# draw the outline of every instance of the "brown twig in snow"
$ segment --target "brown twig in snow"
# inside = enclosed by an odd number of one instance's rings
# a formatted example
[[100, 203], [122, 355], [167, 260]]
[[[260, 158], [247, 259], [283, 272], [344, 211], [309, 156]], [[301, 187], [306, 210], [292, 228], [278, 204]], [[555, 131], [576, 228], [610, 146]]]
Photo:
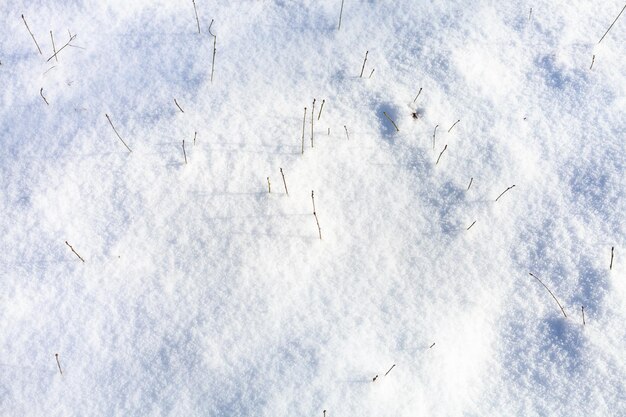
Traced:
[[515, 184], [509, 187], [500, 194], [495, 200], [497, 202], [504, 194], [510, 190], [515, 187]]
[[85, 261], [74, 249], [66, 240], [65, 242], [66, 244], [77, 257], [84, 263]]
[[601, 38], [598, 43], [599, 44], [604, 38], [608, 33], [613, 26], [619, 18], [626, 8], [626, 3], [618, 15]]
[[65, 48], [68, 46], [74, 46], [69, 44], [78, 36], [76, 35], [71, 35], [67, 43], [64, 45], [54, 53], [51, 57], [47, 59], [47, 62], [51, 60], [52, 58], [56, 58], [59, 53]]
[[567, 318], [567, 316], [564, 310], [564, 309], [558, 300], [552, 292], [538, 277], [531, 273], [528, 274], [533, 277], [539, 282], [543, 285], [543, 286], [549, 293], [556, 302], [561, 310], [565, 318]]
[[105, 114], [106, 117], [114, 131], [119, 139], [129, 151], [129, 152], [133, 152], [121, 137], [117, 131], [110, 118], [108, 114]]
[[45, 97], [44, 98], [43, 91], [43, 86], [40, 90], [40, 94], [47, 106], [48, 104], [49, 106], [49, 103]]
[[27, 23], [23, 14], [21, 16], [27, 29], [31, 36], [40, 54], [42, 54], [42, 52], [34, 36]]

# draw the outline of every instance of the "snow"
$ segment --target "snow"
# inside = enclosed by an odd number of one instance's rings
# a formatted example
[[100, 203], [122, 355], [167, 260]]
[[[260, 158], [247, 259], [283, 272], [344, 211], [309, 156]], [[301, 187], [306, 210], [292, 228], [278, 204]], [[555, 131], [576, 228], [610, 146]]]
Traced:
[[[598, 41], [624, 5], [617, 2], [511, 2], [345, 1], [340, 32], [337, 28], [341, 0], [196, 2], [202, 32], [198, 35], [192, 1], [40, 1], [4, 2], [0, 7], [0, 209], [0, 414], [9, 416], [150, 415], [284, 416], [289, 415], [365, 416], [474, 415], [626, 416], [626, 281], [626, 154], [624, 149], [626, 102], [626, 18], [621, 17], [599, 45]], [[69, 40], [68, 29], [78, 37], [54, 59], [49, 33], [53, 31], [57, 51]], [[565, 309], [565, 318], [553, 298], [529, 273], [543, 280]], [[214, 40], [208, 30], [211, 21], [216, 43], [214, 82], [210, 82]], [[315, 97], [314, 145], [311, 149], [311, 107]], [[40, 55], [21, 18], [22, 13], [42, 50]], [[312, 190], [322, 236], [320, 241], [311, 199]], [[116, 136], [105, 114], [131, 149], [130, 153]], [[302, 152], [303, 107], [308, 111]], [[284, 172], [290, 195], [284, 193], [280, 169]], [[363, 78], [358, 77], [368, 50]], [[382, 112], [398, 124], [398, 133]]]

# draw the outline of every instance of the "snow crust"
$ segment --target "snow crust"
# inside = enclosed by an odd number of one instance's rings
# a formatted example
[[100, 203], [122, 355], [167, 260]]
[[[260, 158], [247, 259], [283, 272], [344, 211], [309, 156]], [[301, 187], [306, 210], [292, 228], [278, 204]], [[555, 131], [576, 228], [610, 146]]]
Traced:
[[[341, 30], [337, 30], [341, 0], [195, 1], [202, 33], [198, 34], [192, 1], [3, 1], [0, 10], [0, 412], [1, 416], [323, 416], [484, 416], [490, 415], [591, 416], [626, 415], [626, 150], [626, 17], [619, 19], [600, 45], [598, 41], [623, 6], [618, 0], [557, 2], [420, 1], [345, 1]], [[49, 31], [53, 32], [57, 51], [69, 40], [68, 29], [77, 38], [54, 59]], [[564, 307], [566, 318], [551, 295], [529, 272], [541, 279]], [[216, 46], [214, 79], [211, 83], [213, 21]], [[314, 147], [311, 143], [311, 107], [315, 97]], [[133, 152], [129, 152], [115, 135], [105, 113]], [[43, 52], [38, 51], [23, 22], [22, 13]], [[302, 153], [303, 107], [308, 107]], [[283, 170], [289, 192], [286, 196], [279, 169]], [[320, 241], [310, 191], [323, 237]]]

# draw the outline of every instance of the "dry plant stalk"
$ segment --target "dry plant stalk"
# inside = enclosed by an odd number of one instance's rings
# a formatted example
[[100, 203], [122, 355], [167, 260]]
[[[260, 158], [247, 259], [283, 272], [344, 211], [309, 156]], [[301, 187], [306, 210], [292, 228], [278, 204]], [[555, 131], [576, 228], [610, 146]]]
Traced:
[[77, 257], [84, 263], [86, 263], [85, 262], [84, 258], [81, 257], [68, 242], [69, 241], [65, 241], [66, 244]]
[[27, 29], [31, 36], [40, 54], [42, 55], [42, 52], [35, 38], [33, 33], [30, 29], [27, 23], [23, 14], [21, 16]]
[[537, 277], [534, 274], [530, 273], [528, 274], [533, 277], [537, 280], [537, 281], [541, 283], [542, 285], [549, 293], [556, 302], [561, 310], [565, 318], [567, 318], [567, 316], [564, 310], [564, 309], [558, 300], [549, 288]]

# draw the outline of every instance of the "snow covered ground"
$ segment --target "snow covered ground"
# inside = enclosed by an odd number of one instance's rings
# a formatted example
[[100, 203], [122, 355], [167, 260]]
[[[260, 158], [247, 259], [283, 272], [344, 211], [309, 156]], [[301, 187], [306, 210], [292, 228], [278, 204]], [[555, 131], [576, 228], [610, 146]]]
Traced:
[[[200, 33], [191, 0], [143, 1], [19, 0], [0, 3], [0, 414], [8, 416], [324, 416], [425, 416], [626, 416], [626, 70], [626, 17], [622, 16], [602, 41], [597, 43], [624, 5], [617, 0], [560, 2], [544, 0], [515, 2], [391, 0], [381, 1], [345, 0], [341, 30], [337, 30], [341, 0], [196, 1]], [[211, 20], [216, 44], [214, 79], [211, 83], [213, 44]], [[322, 237], [313, 214], [312, 190]], [[130, 150], [118, 139], [105, 113]], [[290, 193], [285, 193], [281, 167]]]

